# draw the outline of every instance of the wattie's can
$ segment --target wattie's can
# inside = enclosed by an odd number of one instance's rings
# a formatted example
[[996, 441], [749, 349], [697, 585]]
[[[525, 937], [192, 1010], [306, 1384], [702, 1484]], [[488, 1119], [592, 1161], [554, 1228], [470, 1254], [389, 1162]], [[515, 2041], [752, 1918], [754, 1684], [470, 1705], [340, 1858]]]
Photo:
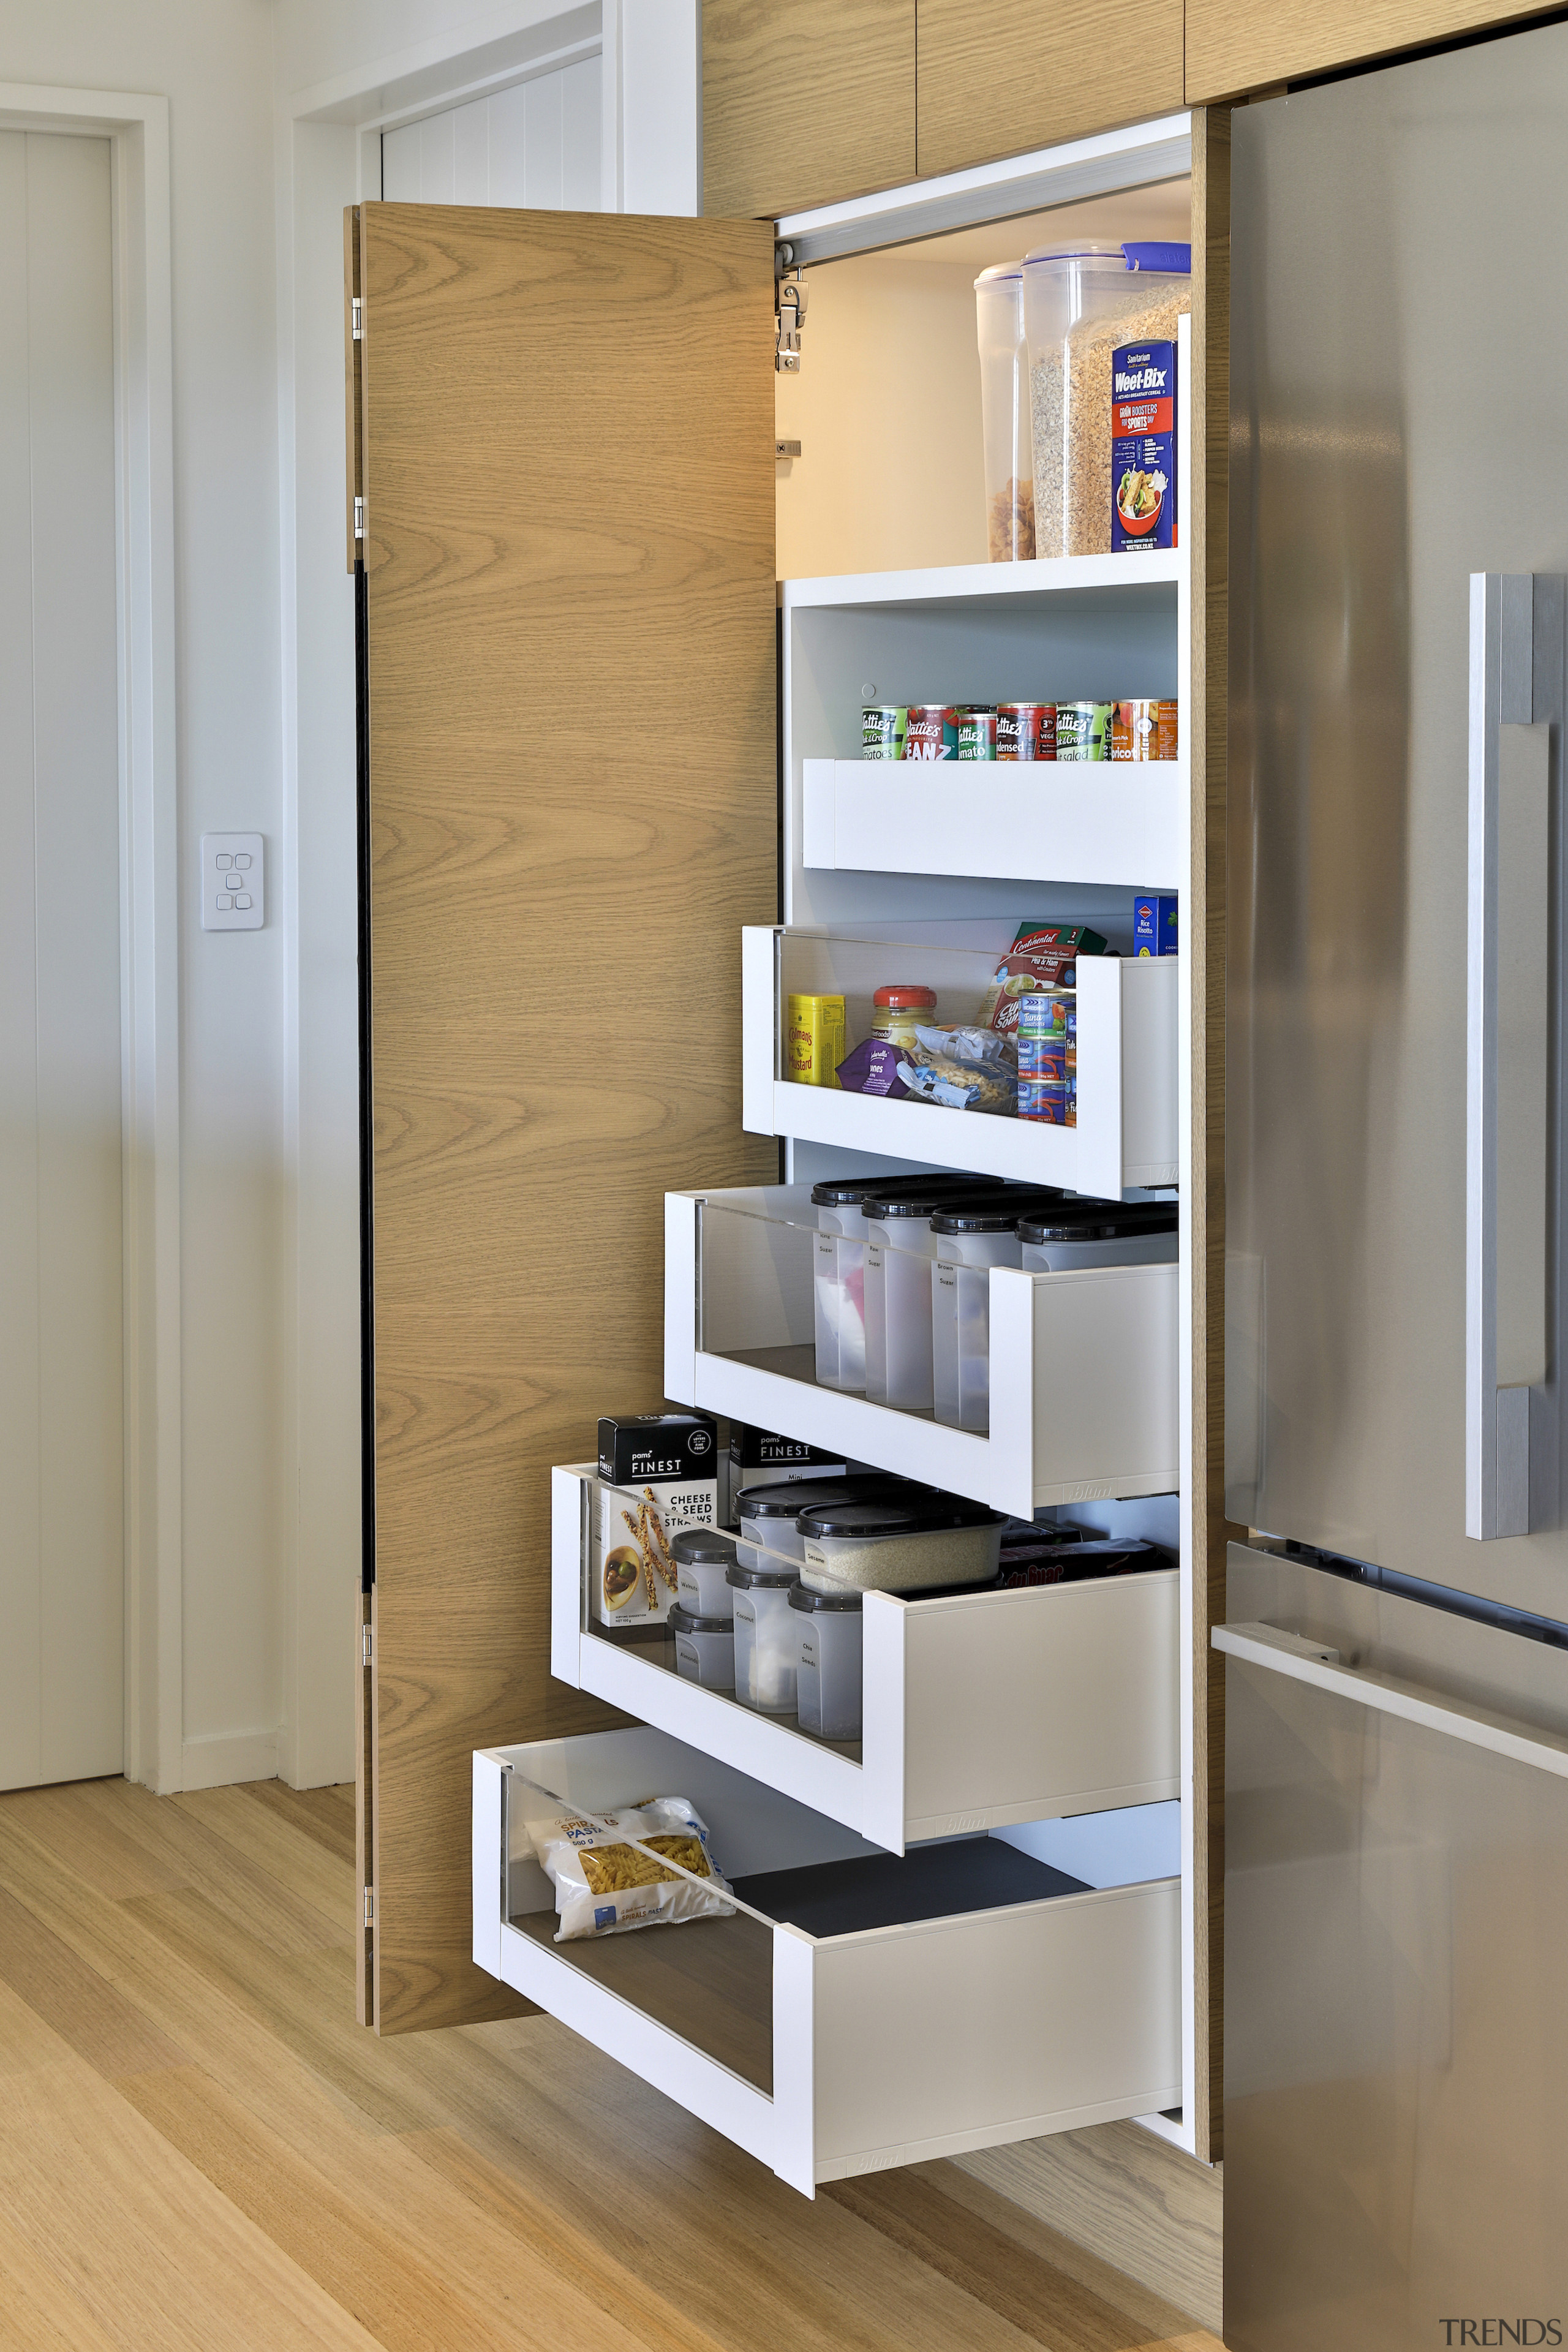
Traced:
[[929, 761], [955, 759], [958, 750], [958, 711], [955, 706], [909, 706], [904, 759]]
[[1015, 702], [997, 706], [996, 757], [999, 761], [1047, 761], [1057, 758], [1057, 706], [1053, 703]]
[[1174, 700], [1146, 700], [1121, 701], [1113, 707], [1110, 756], [1113, 761], [1175, 761], [1178, 751], [1178, 706]]
[[863, 758], [870, 760], [899, 761], [904, 756], [908, 715], [907, 706], [863, 706]]
[[1111, 754], [1112, 703], [1077, 702], [1058, 704], [1056, 757], [1058, 762], [1071, 761], [1108, 761]]
[[957, 714], [957, 757], [962, 761], [994, 761], [997, 757], [998, 713], [995, 706], [962, 706]]

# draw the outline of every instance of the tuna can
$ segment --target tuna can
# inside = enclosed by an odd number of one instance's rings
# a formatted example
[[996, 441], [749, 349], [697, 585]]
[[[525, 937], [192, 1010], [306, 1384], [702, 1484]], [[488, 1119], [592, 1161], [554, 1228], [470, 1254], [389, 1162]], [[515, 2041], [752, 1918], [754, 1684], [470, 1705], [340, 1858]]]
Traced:
[[1020, 1033], [1017, 1045], [1018, 1076], [1021, 1085], [1027, 1079], [1063, 1084], [1067, 1081], [1067, 1046], [1065, 1039], [1037, 1036], [1026, 1037]]
[[1051, 761], [1057, 757], [1057, 706], [1053, 703], [1013, 702], [997, 706], [996, 754], [997, 760], [1030, 761]]
[[1025, 1038], [1051, 1039], [1065, 1042], [1068, 1028], [1069, 1014], [1076, 1012], [1075, 999], [1067, 991], [1040, 988], [1018, 998], [1017, 1032], [1020, 1045]]
[[1020, 1076], [1018, 1091], [1018, 1116], [1034, 1121], [1062, 1126], [1068, 1124], [1068, 1090], [1065, 1082]]
[[863, 759], [892, 761], [904, 757], [908, 718], [907, 706], [863, 706]]
[[962, 706], [958, 710], [957, 731], [957, 757], [962, 761], [994, 761], [997, 755], [998, 714], [995, 706]]
[[1057, 761], [1105, 761], [1111, 756], [1112, 703], [1078, 702], [1057, 705]]
[[935, 761], [955, 759], [958, 750], [958, 711], [955, 706], [909, 706], [903, 757], [907, 760]]

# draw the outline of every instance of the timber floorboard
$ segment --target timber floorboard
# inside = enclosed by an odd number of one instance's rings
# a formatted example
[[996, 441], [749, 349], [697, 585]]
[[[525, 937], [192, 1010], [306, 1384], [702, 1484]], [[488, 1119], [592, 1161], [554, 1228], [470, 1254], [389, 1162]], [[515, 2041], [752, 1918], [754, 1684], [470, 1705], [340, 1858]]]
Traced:
[[354, 2023], [353, 1790], [291, 1791], [277, 1781], [161, 1799], [117, 1780], [0, 1796], [0, 2346], [49, 2352], [246, 2352], [252, 2347], [433, 2352], [1220, 2352], [1217, 2337], [950, 2166], [937, 2162], [832, 2185], [811, 2202], [546, 2016], [379, 2040]]

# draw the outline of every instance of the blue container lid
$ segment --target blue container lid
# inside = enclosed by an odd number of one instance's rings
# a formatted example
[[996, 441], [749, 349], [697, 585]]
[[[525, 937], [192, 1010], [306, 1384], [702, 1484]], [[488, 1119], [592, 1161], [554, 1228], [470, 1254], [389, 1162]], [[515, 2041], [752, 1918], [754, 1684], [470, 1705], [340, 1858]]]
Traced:
[[1175, 274], [1191, 275], [1191, 244], [1127, 242], [1122, 248], [1129, 271], [1147, 270]]

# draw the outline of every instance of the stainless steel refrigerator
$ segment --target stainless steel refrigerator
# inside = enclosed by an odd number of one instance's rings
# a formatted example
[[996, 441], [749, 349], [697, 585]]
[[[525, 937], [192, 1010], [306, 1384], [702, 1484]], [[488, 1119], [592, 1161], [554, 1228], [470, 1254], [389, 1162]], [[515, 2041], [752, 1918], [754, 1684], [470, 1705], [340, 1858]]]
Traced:
[[1237, 110], [1234, 115], [1226, 1182], [1226, 1477], [1229, 1515], [1270, 1538], [1232, 1548], [1226, 1620], [1226, 2342], [1239, 2352], [1568, 2342], [1568, 1234], [1563, 735], [1568, 510], [1568, 25], [1556, 24]]

